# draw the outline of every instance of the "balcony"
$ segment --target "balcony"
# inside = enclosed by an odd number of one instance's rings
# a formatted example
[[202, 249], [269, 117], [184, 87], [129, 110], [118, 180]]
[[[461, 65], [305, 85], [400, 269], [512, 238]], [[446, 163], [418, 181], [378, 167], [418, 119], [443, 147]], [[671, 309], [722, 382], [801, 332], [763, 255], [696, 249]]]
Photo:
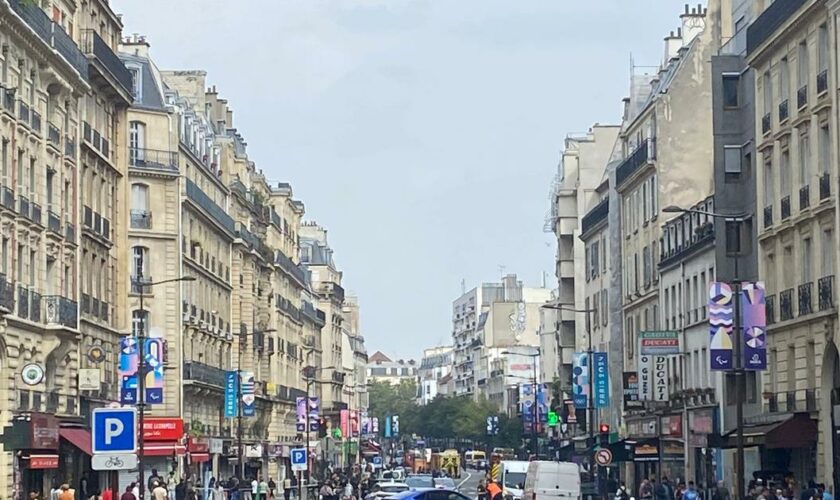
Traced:
[[133, 229], [151, 229], [152, 221], [152, 215], [150, 211], [145, 210], [141, 210], [131, 209], [130, 212], [130, 227]]
[[810, 192], [809, 185], [804, 185], [799, 190], [799, 207], [800, 211], [809, 208], [810, 204]]
[[186, 192], [187, 198], [197, 205], [200, 208], [207, 212], [210, 217], [215, 220], [225, 229], [231, 234], [235, 234], [235, 224], [233, 219], [227, 213], [224, 209], [219, 206], [205, 193], [194, 183], [190, 179], [185, 179], [186, 185]]
[[820, 201], [824, 200], [830, 197], [831, 193], [830, 182], [830, 173], [826, 172], [821, 175], [819, 183], [819, 187]]
[[761, 123], [762, 129], [762, 134], [767, 134], [770, 132], [772, 120], [771, 119], [771, 115], [772, 114], [768, 113], [762, 117]]
[[101, 135], [99, 131], [93, 128], [86, 120], [83, 124], [83, 141], [92, 149], [110, 160], [110, 152], [109, 141]]
[[747, 29], [747, 54], [751, 54], [761, 46], [766, 41], [772, 38], [778, 29], [788, 20], [806, 3], [805, 0], [786, 0], [770, 3], [767, 7], [750, 25]]
[[656, 158], [655, 139], [645, 139], [639, 145], [616, 169], [616, 184], [620, 185], [635, 172], [649, 161]]
[[802, 109], [807, 106], [808, 98], [808, 89], [806, 84], [798, 89], [797, 94], [797, 108]]
[[780, 311], [780, 321], [785, 321], [793, 319], [794, 315], [793, 302], [793, 289], [791, 288], [783, 291], [779, 293]]
[[791, 210], [790, 195], [786, 195], [781, 199], [780, 220], [785, 220], [789, 218], [791, 214]]
[[79, 74], [83, 79], [88, 77], [88, 68], [87, 61], [73, 41], [61, 26], [51, 21], [45, 12], [34, 2], [22, 0], [10, 0], [11, 7], [33, 30], [46, 44], [57, 51]]
[[0, 196], [0, 204], [5, 208], [14, 211], [16, 210], [15, 201], [15, 194], [13, 190], [7, 186], [3, 186], [0, 190], [2, 192], [2, 196]]
[[82, 293], [81, 296], [81, 314], [89, 314], [91, 310], [91, 298], [88, 294]]
[[21, 318], [28, 319], [30, 314], [29, 307], [29, 290], [24, 286], [20, 285], [17, 287], [18, 301], [18, 317]]
[[789, 117], [789, 103], [787, 99], [778, 104], [778, 113], [779, 123], [786, 121]]
[[55, 148], [55, 149], [60, 151], [60, 131], [57, 126], [52, 123], [48, 121], [47, 134], [47, 143]]
[[817, 74], [817, 94], [820, 95], [828, 91], [828, 80], [827, 69], [824, 69]]
[[4, 86], [2, 86], [2, 102], [3, 110], [14, 116], [15, 112], [15, 89], [7, 88]]
[[279, 249], [275, 251], [275, 256], [274, 263], [277, 265], [287, 273], [293, 277], [301, 284], [307, 284], [307, 279], [306, 274], [302, 268], [296, 264]]
[[30, 111], [29, 106], [22, 101], [19, 101], [18, 106], [18, 117], [19, 121], [27, 125], [27, 127], [30, 123]]
[[301, 310], [297, 307], [290, 301], [279, 295], [276, 295], [276, 307], [277, 311], [284, 312], [291, 316], [294, 319], [301, 321]]
[[41, 135], [42, 133], [42, 122], [41, 115], [33, 109], [31, 111], [31, 128], [36, 134]]
[[90, 66], [89, 79], [102, 86], [107, 85], [113, 89], [115, 94], [122, 96], [129, 105], [132, 101], [133, 82], [131, 74], [105, 41], [93, 30], [82, 30], [82, 51], [89, 59]]
[[833, 294], [833, 275], [823, 277], [818, 279], [818, 306], [820, 311], [828, 310], [836, 306], [835, 305]]
[[50, 232], [60, 235], [62, 234], [61, 227], [61, 220], [59, 215], [51, 210], [47, 211], [48, 218], [48, 222], [47, 227]]
[[134, 168], [143, 169], [178, 171], [178, 153], [174, 152], [140, 148], [129, 148], [129, 166]]
[[42, 298], [41, 294], [31, 289], [30, 294], [30, 303], [29, 307], [30, 311], [30, 320], [38, 323], [42, 323], [43, 321], [41, 314], [41, 302]]
[[30, 219], [34, 222], [39, 225], [43, 225], [42, 222], [42, 207], [37, 203], [31, 202], [31, 212]]
[[798, 286], [799, 317], [813, 313], [813, 308], [812, 293], [813, 285], [812, 281]]
[[46, 323], [49, 325], [61, 325], [70, 328], [76, 328], [78, 317], [78, 304], [74, 301], [62, 296], [56, 295], [43, 296], [46, 310]]
[[766, 395], [768, 402], [768, 413], [775, 413], [779, 412], [778, 398], [776, 394], [770, 394]]
[[766, 321], [768, 325], [774, 324], [776, 321], [776, 317], [775, 310], [776, 312], [775, 299], [775, 295], [767, 295], [765, 301]]
[[184, 372], [183, 377], [185, 381], [189, 381], [198, 382], [221, 389], [225, 386], [225, 371], [219, 368], [202, 363], [201, 362], [184, 362]]
[[796, 412], [796, 391], [789, 391], [785, 393], [785, 397], [786, 405], [787, 412]]
[[772, 227], [773, 223], [772, 205], [764, 207], [763, 215], [763, 219], [764, 227], [767, 228]]
[[70, 137], [66, 137], [65, 139], [64, 156], [71, 160], [75, 162], [76, 148], [76, 144], [75, 139]]
[[344, 289], [339, 284], [332, 282], [324, 282], [321, 288], [321, 292], [327, 295], [335, 298], [337, 302], [341, 303], [344, 301], [345, 295]]
[[18, 213], [23, 216], [29, 218], [30, 216], [30, 206], [28, 198], [22, 195], [18, 195]]
[[581, 233], [584, 234], [596, 225], [607, 218], [609, 211], [609, 198], [605, 198], [592, 209], [588, 213], [584, 215], [581, 221]]
[[14, 312], [15, 296], [15, 288], [13, 283], [9, 280], [7, 278], [5, 274], [0, 274], [0, 307], [4, 312], [9, 313]]
[[75, 225], [69, 222], [65, 223], [65, 241], [76, 244], [76, 236]]
[[809, 412], [813, 412], [818, 411], [817, 397], [815, 389], [805, 389], [805, 410]]

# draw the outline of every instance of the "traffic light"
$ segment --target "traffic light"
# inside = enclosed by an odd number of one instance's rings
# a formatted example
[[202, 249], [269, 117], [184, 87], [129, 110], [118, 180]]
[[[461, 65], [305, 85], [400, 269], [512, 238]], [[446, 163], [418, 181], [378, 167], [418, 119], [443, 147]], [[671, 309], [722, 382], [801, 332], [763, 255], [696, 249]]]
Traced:
[[323, 438], [327, 436], [327, 431], [328, 433], [326, 421], [322, 416], [319, 420], [318, 431], [318, 438]]
[[599, 429], [600, 445], [603, 447], [609, 445], [610, 425], [608, 424], [602, 423], [599, 425]]
[[557, 426], [558, 422], [558, 416], [556, 412], [554, 411], [549, 411], [547, 414], [547, 422], [548, 426], [553, 427]]

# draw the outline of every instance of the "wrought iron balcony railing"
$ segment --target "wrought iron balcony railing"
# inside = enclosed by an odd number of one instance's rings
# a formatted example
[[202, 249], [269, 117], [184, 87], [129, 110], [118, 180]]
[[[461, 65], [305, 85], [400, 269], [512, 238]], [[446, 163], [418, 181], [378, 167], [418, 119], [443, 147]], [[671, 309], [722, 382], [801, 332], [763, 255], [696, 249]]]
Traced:
[[830, 275], [819, 278], [818, 283], [818, 306], [820, 311], [824, 311], [832, 308], [835, 306], [833, 290], [833, 282], [834, 276]]
[[779, 122], [781, 123], [787, 120], [789, 116], [789, 107], [788, 100], [786, 99], [779, 103], [778, 108], [778, 112]]
[[221, 389], [225, 384], [225, 371], [219, 368], [198, 362], [193, 361], [184, 363], [184, 374], [183, 376], [185, 380], [200, 382], [212, 386], [216, 387]]
[[0, 306], [6, 313], [10, 313], [14, 311], [15, 299], [15, 288], [13, 282], [7, 279], [6, 274], [0, 274]]
[[771, 227], [773, 224], [773, 214], [772, 205], [764, 207], [763, 216], [764, 227], [767, 228]]
[[808, 283], [800, 284], [798, 288], [799, 316], [807, 315], [813, 313], [813, 306], [812, 295], [813, 283], [809, 281]]
[[771, 115], [769, 112], [763, 116], [761, 121], [762, 129], [762, 134], [768, 134], [771, 128]]
[[828, 76], [827, 69], [824, 69], [817, 74], [817, 94], [820, 95], [828, 90]]
[[78, 317], [78, 304], [74, 301], [59, 295], [50, 295], [44, 297], [46, 312], [46, 324], [59, 324], [71, 328], [76, 328]]
[[781, 291], [779, 294], [780, 310], [780, 321], [790, 320], [794, 317], [793, 298], [793, 289], [792, 288]]
[[806, 185], [799, 188], [799, 207], [800, 211], [810, 207], [810, 190], [809, 185]]
[[786, 195], [781, 199], [780, 208], [780, 220], [785, 220], [789, 218], [791, 214], [791, 210], [790, 195]]
[[56, 213], [51, 210], [48, 210], [47, 213], [48, 224], [47, 225], [48, 230], [56, 234], [62, 235], [61, 221], [60, 216]]
[[820, 201], [828, 198], [831, 194], [830, 173], [826, 172], [821, 175], [819, 183]]
[[151, 169], [159, 169], [178, 171], [178, 153], [174, 152], [140, 148], [129, 148], [129, 165], [134, 168]]
[[147, 210], [143, 210], [131, 209], [130, 212], [130, 220], [131, 228], [136, 229], [150, 229], [152, 224], [152, 213]]
[[15, 194], [14, 190], [7, 186], [3, 186], [0, 190], [2, 191], [2, 195], [0, 198], [0, 203], [3, 207], [8, 209], [14, 211], [16, 210], [15, 199]]
[[766, 320], [768, 325], [776, 323], [776, 299], [775, 295], [769, 295], [765, 297], [765, 304]]
[[60, 131], [58, 127], [51, 122], [48, 121], [47, 134], [47, 143], [60, 150]]
[[84, 30], [82, 34], [82, 52], [89, 56], [93, 56], [111, 75], [116, 81], [127, 93], [131, 94], [133, 87], [131, 74], [119, 58], [102, 38], [93, 30]]
[[807, 106], [808, 98], [808, 89], [807, 85], [804, 85], [798, 89], [797, 94], [797, 109], [801, 109]]

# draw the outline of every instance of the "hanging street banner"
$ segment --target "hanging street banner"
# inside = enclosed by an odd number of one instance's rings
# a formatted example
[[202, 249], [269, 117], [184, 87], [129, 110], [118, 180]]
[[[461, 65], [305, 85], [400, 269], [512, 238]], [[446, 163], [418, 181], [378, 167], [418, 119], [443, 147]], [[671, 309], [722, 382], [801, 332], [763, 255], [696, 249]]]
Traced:
[[238, 408], [237, 401], [237, 371], [226, 371], [225, 376], [224, 412], [225, 418], [233, 418], [237, 417]]
[[320, 425], [320, 401], [319, 397], [309, 397], [308, 415], [309, 419], [309, 428], [310, 432], [318, 432]]
[[[143, 353], [145, 376], [145, 396], [144, 403], [149, 404], [163, 404], [164, 372], [163, 368], [164, 360], [164, 343], [162, 338], [145, 338]], [[120, 338], [120, 351], [118, 363], [118, 374], [120, 381], [120, 403], [127, 405], [135, 405], [139, 403], [138, 398], [138, 339], [134, 336], [128, 336]]]
[[350, 437], [350, 414], [349, 410], [345, 409], [340, 410], [340, 429], [343, 436]]
[[767, 366], [766, 335], [766, 318], [765, 287], [763, 282], [743, 282], [741, 286], [741, 309], [743, 330], [743, 351], [744, 355], [743, 366], [745, 370], [766, 370]]
[[589, 365], [588, 354], [585, 352], [577, 352], [573, 354], [572, 362], [573, 366], [572, 377], [572, 386], [573, 398], [575, 403], [575, 407], [579, 409], [585, 409], [588, 407], [589, 391]]
[[708, 306], [710, 330], [710, 370], [731, 370], [733, 366], [733, 348], [732, 335], [734, 315], [732, 291], [730, 285], [724, 282], [714, 282], [710, 285]]
[[538, 418], [538, 422], [542, 423], [546, 423], [549, 409], [549, 403], [548, 399], [549, 391], [547, 384], [538, 384], [536, 398], [537, 401], [536, 408]]
[[653, 361], [652, 356], [644, 355], [640, 355], [638, 366], [638, 397], [640, 401], [649, 401], [653, 400], [653, 381], [652, 377], [653, 365]]
[[639, 378], [637, 372], [633, 371], [634, 372], [623, 372], [622, 376], [623, 384], [623, 394], [624, 410], [630, 410], [641, 409], [643, 406], [639, 398]]
[[594, 393], [594, 404], [595, 408], [605, 408], [609, 406], [609, 382], [608, 359], [606, 352], [595, 352], [593, 355]]
[[255, 377], [253, 372], [247, 371], [240, 371], [241, 394], [242, 396], [242, 416], [247, 417], [251, 417], [255, 416]]
[[301, 433], [306, 431], [306, 398], [301, 396], [296, 397], [296, 431]]
[[667, 356], [655, 356], [653, 359], [652, 382], [653, 390], [653, 400], [659, 402], [665, 402], [669, 401], [668, 360]]
[[378, 417], [372, 417], [371, 420], [371, 433], [377, 435], [378, 435], [379, 431], [379, 421]]
[[643, 331], [639, 333], [639, 343], [640, 353], [646, 355], [679, 355], [681, 352], [679, 338], [679, 332], [675, 331]]

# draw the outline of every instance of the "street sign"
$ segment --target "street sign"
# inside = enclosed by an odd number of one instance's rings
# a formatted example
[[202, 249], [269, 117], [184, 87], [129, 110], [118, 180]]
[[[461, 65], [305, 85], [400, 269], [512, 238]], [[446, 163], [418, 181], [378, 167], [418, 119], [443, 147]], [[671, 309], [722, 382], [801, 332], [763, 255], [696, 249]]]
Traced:
[[641, 331], [639, 333], [640, 353], [643, 355], [651, 355], [655, 356], [664, 355], [680, 355], [679, 331]]
[[135, 453], [137, 446], [136, 408], [130, 407], [128, 408], [95, 408], [92, 413], [92, 453], [97, 454], [112, 454]]
[[290, 449], [291, 465], [293, 471], [307, 471], [307, 450], [304, 448], [296, 448], [291, 450]]
[[91, 459], [91, 463], [93, 470], [127, 470], [136, 469], [138, 464], [137, 454], [94, 454]]
[[373, 465], [378, 467], [382, 465], [382, 457], [377, 455], [373, 457]]
[[595, 461], [598, 465], [603, 466], [607, 466], [611, 464], [613, 459], [613, 455], [610, 449], [603, 448], [596, 451], [595, 456]]
[[558, 422], [558, 417], [557, 413], [553, 411], [549, 411], [547, 415], [547, 422], [548, 426], [552, 427], [557, 426]]

